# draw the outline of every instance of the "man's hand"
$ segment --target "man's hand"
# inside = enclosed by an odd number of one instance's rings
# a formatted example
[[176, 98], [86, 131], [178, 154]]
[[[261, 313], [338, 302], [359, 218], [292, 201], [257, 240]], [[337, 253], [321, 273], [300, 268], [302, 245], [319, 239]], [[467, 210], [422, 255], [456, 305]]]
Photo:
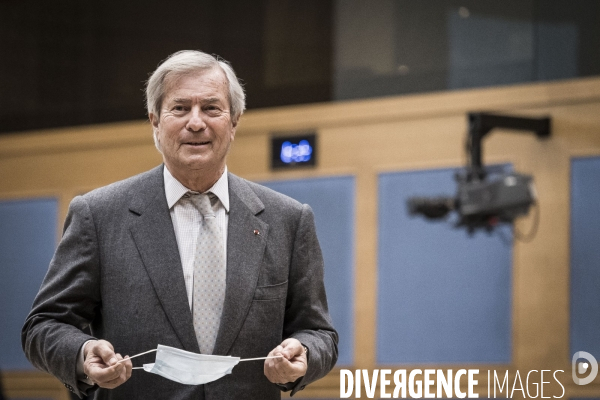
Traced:
[[273, 358], [265, 360], [264, 369], [264, 373], [268, 380], [277, 384], [283, 384], [296, 381], [299, 378], [305, 375], [307, 368], [307, 356], [302, 345], [297, 339], [291, 338], [285, 340], [267, 355], [272, 356], [282, 355], [284, 357], [278, 358]]
[[112, 344], [104, 340], [91, 341], [85, 345], [84, 350], [85, 359], [84, 360], [84, 372], [91, 381], [103, 388], [113, 389], [124, 383], [131, 377], [132, 369], [132, 364], [130, 360], [119, 363], [117, 362], [124, 358], [119, 354], [115, 354]]

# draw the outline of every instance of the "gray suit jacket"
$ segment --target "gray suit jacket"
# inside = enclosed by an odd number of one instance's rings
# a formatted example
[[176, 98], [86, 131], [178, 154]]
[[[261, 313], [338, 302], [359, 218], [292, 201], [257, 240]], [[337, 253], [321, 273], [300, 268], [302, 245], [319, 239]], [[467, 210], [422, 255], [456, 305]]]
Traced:
[[[77, 394], [90, 390], [76, 378], [76, 357], [83, 343], [94, 337], [108, 340], [121, 355], [131, 355], [155, 348], [159, 343], [199, 353], [186, 293], [180, 257], [164, 191], [163, 166], [75, 198], [70, 205], [63, 236], [22, 331], [22, 344], [27, 357], [37, 367], [54, 375]], [[294, 337], [309, 348], [308, 373], [295, 384], [292, 393], [328, 373], [337, 361], [337, 335], [329, 317], [323, 279], [323, 262], [310, 207], [262, 186], [229, 174], [230, 208], [228, 228], [226, 298], [214, 354], [247, 357], [265, 356], [285, 338]], [[209, 384], [197, 386], [182, 385], [141, 370], [134, 370], [131, 379], [117, 389], [96, 391], [96, 399], [279, 399], [281, 390], [264, 377], [262, 361], [239, 363], [232, 374]], [[133, 361], [135, 366], [154, 361], [154, 355], [150, 354]], [[89, 325], [92, 337], [81, 331]]]

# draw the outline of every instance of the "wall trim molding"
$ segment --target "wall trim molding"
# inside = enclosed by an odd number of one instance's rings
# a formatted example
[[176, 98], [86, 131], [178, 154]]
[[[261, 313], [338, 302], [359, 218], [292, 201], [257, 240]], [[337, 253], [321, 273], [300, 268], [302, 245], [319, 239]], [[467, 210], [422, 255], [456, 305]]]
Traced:
[[[543, 82], [506, 86], [399, 96], [371, 99], [334, 102], [261, 109], [248, 111], [242, 116], [237, 133], [238, 137], [282, 130], [288, 131], [362, 125], [432, 117], [436, 118], [479, 110], [484, 111], [510, 111], [517, 114], [522, 107], [527, 109], [600, 101], [600, 76], [560, 81]], [[23, 132], [0, 135], [0, 158], [15, 157], [26, 155], [36, 155], [127, 147], [153, 146], [151, 127], [147, 120], [134, 121]]]

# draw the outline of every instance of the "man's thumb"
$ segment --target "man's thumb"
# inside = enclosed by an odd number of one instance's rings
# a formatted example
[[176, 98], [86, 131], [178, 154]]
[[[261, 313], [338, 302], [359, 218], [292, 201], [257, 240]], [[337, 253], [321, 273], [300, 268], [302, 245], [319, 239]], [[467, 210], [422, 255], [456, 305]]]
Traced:
[[95, 353], [102, 358], [103, 362], [108, 365], [111, 366], [117, 363], [117, 359], [112, 346], [108, 342], [101, 340], [97, 344], [94, 350]]

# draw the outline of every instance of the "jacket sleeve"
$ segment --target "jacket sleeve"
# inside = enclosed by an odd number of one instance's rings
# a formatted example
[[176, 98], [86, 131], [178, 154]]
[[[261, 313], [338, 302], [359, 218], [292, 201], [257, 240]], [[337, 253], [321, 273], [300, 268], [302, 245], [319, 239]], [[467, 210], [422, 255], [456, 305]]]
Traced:
[[296, 232], [290, 271], [288, 295], [284, 325], [284, 338], [292, 337], [297, 339], [308, 348], [308, 366], [306, 375], [298, 380], [292, 388], [292, 395], [310, 383], [323, 377], [334, 367], [338, 356], [338, 334], [334, 328], [329, 314], [324, 283], [324, 264], [321, 249], [317, 238], [313, 212], [308, 205], [303, 205], [299, 224]]
[[55, 376], [70, 390], [79, 395], [91, 387], [78, 380], [76, 371], [77, 355], [84, 342], [94, 338], [81, 332], [89, 325], [100, 306], [99, 264], [99, 256], [97, 235], [89, 205], [83, 197], [76, 197], [70, 205], [64, 228], [63, 235], [43, 282], [23, 327], [21, 337], [23, 348], [26, 356], [34, 366]]

